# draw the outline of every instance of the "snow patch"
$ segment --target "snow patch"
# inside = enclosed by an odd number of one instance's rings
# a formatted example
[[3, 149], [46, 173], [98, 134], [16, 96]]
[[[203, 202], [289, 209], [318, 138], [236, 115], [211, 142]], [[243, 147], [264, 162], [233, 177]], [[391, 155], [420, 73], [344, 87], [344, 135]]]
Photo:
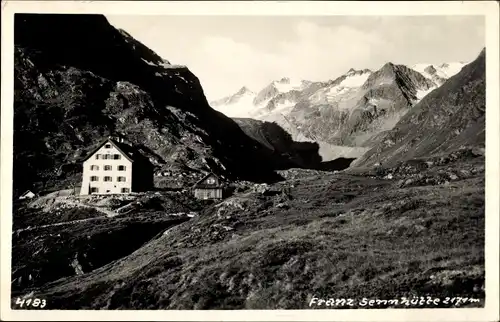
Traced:
[[353, 75], [346, 77], [343, 81], [336, 85], [328, 89], [326, 93], [327, 98], [331, 99], [335, 96], [339, 95], [344, 94], [354, 89], [361, 87], [366, 81], [371, 73], [365, 73], [360, 75]]
[[444, 75], [445, 75], [445, 78], [449, 78], [460, 72], [461, 70], [465, 65], [465, 63], [459, 62], [454, 62], [450, 63], [446, 63], [441, 65], [436, 68], [437, 69]]
[[299, 90], [303, 89], [304, 85], [303, 81], [301, 80], [291, 80], [289, 78], [287, 82], [278, 81], [274, 81], [273, 83], [275, 87], [279, 92], [284, 93], [294, 90]]
[[157, 67], [161, 67], [165, 69], [171, 69], [186, 68], [186, 66], [184, 65], [177, 65], [171, 64], [166, 60], [163, 59], [161, 62], [157, 63], [141, 58], [142, 61], [151, 66]]
[[250, 92], [247, 92], [239, 97], [237, 100], [229, 104], [225, 104], [218, 106], [212, 107], [216, 110], [224, 114], [229, 117], [234, 117], [243, 118], [250, 117], [255, 111], [255, 106], [253, 103], [253, 101], [255, 94]]
[[158, 64], [155, 63], [151, 61], [147, 60], [143, 58], [141, 58], [141, 60], [148, 64], [148, 65], [158, 67]]
[[422, 89], [416, 91], [417, 102], [418, 102], [422, 99], [428, 94], [433, 91], [436, 87], [432, 87], [426, 90], [422, 90]]
[[339, 85], [346, 87], [359, 87], [363, 85], [366, 81], [370, 75], [370, 73], [365, 73], [358, 75], [354, 75], [346, 77]]
[[[451, 62], [449, 63], [438, 64], [434, 64], [422, 63], [413, 65], [412, 68], [413, 69], [420, 73], [427, 78], [432, 79], [432, 76], [435, 75], [441, 78], [447, 79], [453, 76], [459, 72], [467, 64], [463, 62]], [[426, 69], [431, 66], [436, 70], [435, 74], [431, 74], [426, 71]]]
[[281, 112], [288, 109], [296, 104], [294, 101], [288, 100], [283, 101], [285, 102], [279, 102], [275, 104], [275, 110], [274, 108], [273, 112]]

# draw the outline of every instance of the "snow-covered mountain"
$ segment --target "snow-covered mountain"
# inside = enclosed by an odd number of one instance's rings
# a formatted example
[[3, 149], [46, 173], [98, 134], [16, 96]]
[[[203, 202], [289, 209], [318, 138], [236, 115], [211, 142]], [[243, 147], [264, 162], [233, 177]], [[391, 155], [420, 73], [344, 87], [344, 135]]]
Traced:
[[255, 107], [253, 103], [256, 94], [246, 87], [244, 85], [239, 91], [234, 94], [212, 102], [210, 104], [213, 108], [221, 112], [227, 116], [232, 117], [247, 117], [255, 111]]
[[302, 91], [312, 83], [308, 81], [291, 79], [286, 76], [278, 80], [273, 81], [258, 92], [254, 92], [244, 86], [238, 92], [210, 103], [213, 108], [225, 114], [230, 117], [237, 118], [258, 118], [264, 116], [276, 108], [280, 109], [284, 106], [294, 105], [297, 101], [296, 94]]
[[467, 64], [464, 62], [451, 62], [449, 63], [443, 63], [439, 65], [427, 64], [421, 63], [423, 64], [416, 64], [411, 67], [420, 73], [427, 78], [432, 80], [439, 86], [443, 84], [447, 79], [456, 74]]
[[418, 99], [420, 100], [424, 97], [431, 91], [442, 85], [445, 81], [459, 72], [467, 64], [464, 62], [452, 62], [448, 63], [443, 63], [438, 65], [421, 63], [413, 65], [412, 68], [420, 73], [425, 77], [431, 80], [435, 83], [435, 86], [430, 89], [426, 91], [419, 91], [417, 94]]
[[[373, 148], [357, 161], [357, 166], [370, 166], [380, 162], [387, 166], [395, 165], [399, 162], [410, 159], [440, 155], [463, 149], [468, 149], [480, 151], [484, 149], [485, 131], [485, 111], [486, 107], [485, 96], [485, 49], [483, 49], [477, 58], [469, 64], [444, 64], [435, 68], [437, 74], [445, 75], [448, 79], [437, 89], [423, 99], [404, 115], [394, 128], [384, 134]], [[428, 71], [434, 70], [427, 67]]]
[[[351, 68], [347, 73], [337, 78], [310, 96], [310, 101], [316, 104], [327, 104], [333, 102], [341, 102], [364, 84], [372, 73], [372, 71], [368, 69], [362, 70], [355, 70]], [[345, 104], [340, 106], [345, 107]]]
[[[429, 93], [440, 86], [449, 78], [460, 71], [465, 64], [461, 63], [425, 64], [418, 64], [411, 67], [391, 63], [387, 63], [376, 71], [367, 69], [357, 70], [352, 68], [335, 79], [323, 82], [316, 82], [284, 78], [274, 81], [258, 92], [240, 91], [230, 96], [211, 103], [213, 108], [231, 117], [246, 117], [279, 124], [297, 141], [314, 141], [319, 143], [322, 150], [320, 154], [328, 159], [340, 156], [359, 156], [376, 143], [382, 133], [391, 129], [409, 110]], [[333, 149], [343, 153], [329, 153]]]
[[287, 116], [290, 121], [297, 126], [311, 139], [323, 141], [330, 144], [355, 147], [365, 146], [374, 137], [383, 131], [391, 129], [398, 120], [414, 104], [418, 101], [417, 92], [430, 90], [435, 84], [417, 72], [403, 65], [388, 63], [378, 70], [373, 72], [368, 70], [355, 71], [351, 70], [296, 104]]

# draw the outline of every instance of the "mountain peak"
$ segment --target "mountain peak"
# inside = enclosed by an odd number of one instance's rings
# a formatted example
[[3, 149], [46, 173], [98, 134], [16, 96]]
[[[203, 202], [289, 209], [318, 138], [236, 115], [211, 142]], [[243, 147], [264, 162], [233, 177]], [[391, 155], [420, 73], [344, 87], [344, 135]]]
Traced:
[[435, 74], [437, 72], [436, 68], [432, 65], [427, 66], [424, 70], [427, 73], [431, 75]]
[[252, 91], [248, 88], [249, 87], [243, 86], [244, 87], [240, 88], [236, 94], [237, 95], [241, 95]]
[[359, 70], [352, 68], [350, 68], [345, 75], [349, 76], [354, 75], [359, 75], [367, 73], [371, 73], [371, 70], [369, 69], [363, 69]]
[[282, 77], [278, 82], [278, 83], [283, 84], [290, 84], [290, 78], [288, 77]]
[[385, 63], [382, 67], [382, 69], [393, 69], [395, 66], [395, 64], [391, 62], [389, 62]]
[[391, 62], [386, 62], [379, 71], [382, 75], [388, 75], [386, 76], [393, 75], [394, 75], [399, 65], [397, 65]]

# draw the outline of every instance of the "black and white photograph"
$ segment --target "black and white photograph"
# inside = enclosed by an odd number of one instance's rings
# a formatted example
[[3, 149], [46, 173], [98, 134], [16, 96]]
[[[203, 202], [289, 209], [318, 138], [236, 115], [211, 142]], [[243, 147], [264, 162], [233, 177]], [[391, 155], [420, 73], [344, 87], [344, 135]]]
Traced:
[[[147, 2], [135, 12], [134, 2], [83, 2], [71, 12], [67, 1], [42, 2], [41, 10], [15, 10], [15, 1], [2, 3], [2, 18], [9, 16], [11, 32], [2, 42], [2, 320], [29, 314], [30, 319], [50, 319], [50, 311], [74, 320], [87, 311], [114, 311], [124, 321], [128, 311], [164, 311], [158, 319], [172, 319], [167, 310], [178, 310], [174, 319], [223, 320], [230, 316], [232, 320], [297, 320], [290, 312], [310, 312], [299, 319], [333, 320], [337, 318], [373, 321], [398, 312], [401, 320], [434, 320], [438, 318], [459, 320], [471, 311], [479, 319], [498, 320], [498, 28], [498, 3], [477, 1], [394, 3], [395, 14], [374, 9], [392, 6], [386, 2], [353, 2], [335, 12], [335, 3], [250, 1], [213, 4], [213, 13], [208, 2], [171, 3], [172, 11]], [[255, 310], [275, 315], [252, 315]], [[194, 7], [206, 5], [206, 13]], [[138, 312], [133, 319], [146, 319]]]

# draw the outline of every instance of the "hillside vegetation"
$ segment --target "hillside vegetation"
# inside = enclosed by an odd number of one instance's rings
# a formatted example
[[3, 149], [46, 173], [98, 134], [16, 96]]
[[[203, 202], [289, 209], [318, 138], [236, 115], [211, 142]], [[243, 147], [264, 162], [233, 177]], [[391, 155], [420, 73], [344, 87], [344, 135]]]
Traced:
[[[282, 175], [289, 178], [286, 183], [260, 188], [245, 188], [228, 199], [204, 208], [198, 216], [165, 231], [129, 255], [82, 275], [73, 276], [14, 294], [26, 293], [32, 290], [41, 296], [51, 299], [48, 307], [55, 309], [282, 309], [306, 309], [312, 296], [359, 299], [363, 297], [389, 299], [404, 296], [464, 297], [478, 299], [475, 303], [461, 303], [460, 306], [481, 306], [484, 301], [484, 156], [464, 155], [449, 158], [447, 162], [436, 162], [424, 170], [421, 165], [409, 164], [402, 168], [389, 169], [385, 173], [332, 174], [300, 170], [286, 171]], [[92, 223], [74, 237], [96, 229]]]
[[[300, 83], [306, 90], [289, 94], [298, 100], [323, 88], [344, 91], [345, 102], [330, 98], [292, 106], [311, 131], [326, 139], [319, 142], [295, 142], [292, 135], [275, 123], [244, 119], [233, 120], [210, 108], [197, 78], [184, 66], [175, 65], [155, 54], [124, 31], [113, 28], [102, 15], [50, 15], [24, 14], [15, 16], [14, 196], [28, 188], [39, 194], [33, 200], [14, 200], [12, 244], [11, 307], [19, 310], [16, 299], [33, 295], [46, 300], [46, 309], [294, 309], [327, 308], [309, 305], [312, 299], [351, 298], [354, 304], [338, 308], [360, 308], [363, 298], [391, 299], [429, 297], [442, 299], [438, 307], [483, 307], [485, 296], [485, 142], [485, 52], [449, 79], [414, 106], [420, 92], [432, 89], [430, 80], [406, 67], [387, 63], [380, 71], [350, 71], [344, 77], [326, 84]], [[78, 196], [76, 187], [81, 178], [81, 159], [104, 137], [117, 133], [142, 152], [155, 165], [155, 190], [124, 195]], [[192, 184], [210, 170], [220, 176], [227, 190], [223, 200], [204, 201], [193, 198]], [[318, 151], [326, 145], [349, 144], [359, 148], [367, 142], [373, 147], [361, 158], [322, 159]], [[269, 108], [279, 109], [288, 97], [269, 98], [279, 90], [296, 86], [286, 77], [257, 95]], [[402, 306], [387, 303], [372, 308]], [[437, 307], [429, 303], [418, 307]], [[352, 114], [343, 108], [352, 107]]]

